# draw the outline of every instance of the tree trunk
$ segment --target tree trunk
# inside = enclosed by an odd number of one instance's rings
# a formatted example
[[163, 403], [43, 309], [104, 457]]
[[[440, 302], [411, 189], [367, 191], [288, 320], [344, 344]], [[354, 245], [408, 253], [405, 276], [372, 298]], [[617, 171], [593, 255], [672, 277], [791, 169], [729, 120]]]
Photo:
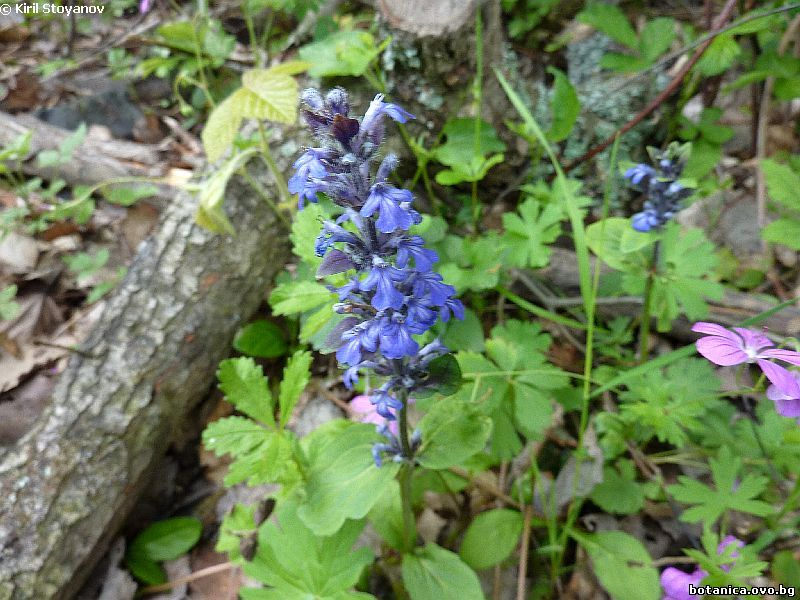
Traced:
[[80, 354], [75, 355], [57, 384], [51, 404], [28, 435], [0, 455], [0, 600], [67, 598], [74, 594], [128, 512], [186, 415], [211, 387], [218, 362], [228, 354], [233, 334], [256, 311], [272, 278], [287, 260], [287, 235], [270, 209], [248, 188], [234, 178], [229, 187], [225, 206], [239, 235], [232, 237], [212, 235], [194, 224], [195, 198], [179, 192], [165, 213], [157, 233], [142, 246], [120, 288], [115, 292]]

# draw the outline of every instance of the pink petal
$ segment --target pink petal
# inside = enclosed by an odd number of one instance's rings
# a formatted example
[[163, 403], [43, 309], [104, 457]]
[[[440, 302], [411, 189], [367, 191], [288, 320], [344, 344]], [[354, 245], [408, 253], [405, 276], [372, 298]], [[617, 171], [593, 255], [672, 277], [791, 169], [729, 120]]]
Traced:
[[748, 362], [749, 357], [741, 348], [741, 339], [738, 344], [721, 337], [712, 335], [697, 340], [696, 347], [700, 354], [710, 361], [718, 365], [725, 366], [729, 366], [736, 365]]
[[758, 354], [765, 358], [772, 358], [786, 362], [795, 365], [800, 366], [800, 353], [785, 349], [768, 349]]
[[769, 381], [782, 393], [792, 398], [800, 398], [800, 384], [793, 374], [783, 367], [763, 359], [758, 359], [757, 363]]
[[782, 393], [778, 387], [774, 385], [770, 385], [766, 390], [766, 394], [767, 398], [771, 400], [776, 402], [780, 400], [791, 400], [792, 398], [786, 394]]
[[794, 398], [795, 399], [781, 400], [776, 400], [776, 412], [780, 415], [786, 417], [800, 417], [800, 399]]
[[740, 337], [735, 333], [718, 324], [707, 322], [697, 322], [692, 326], [692, 331], [709, 335], [718, 336], [729, 340], [740, 345], [742, 344]]
[[764, 348], [770, 348], [774, 347], [774, 343], [766, 336], [758, 332], [748, 329], [736, 327], [734, 329], [741, 337], [744, 342], [745, 348], [751, 349], [755, 351]]

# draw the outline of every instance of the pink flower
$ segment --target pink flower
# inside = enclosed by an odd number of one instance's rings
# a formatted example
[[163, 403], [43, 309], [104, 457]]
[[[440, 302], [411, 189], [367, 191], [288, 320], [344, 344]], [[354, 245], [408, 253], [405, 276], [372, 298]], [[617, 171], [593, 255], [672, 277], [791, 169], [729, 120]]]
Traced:
[[692, 600], [700, 597], [689, 593], [689, 585], [698, 586], [707, 573], [699, 568], [692, 573], [687, 573], [678, 569], [673, 567], [669, 567], [662, 572], [660, 578], [660, 582], [664, 592], [663, 600]]
[[720, 366], [730, 366], [748, 363], [757, 363], [768, 380], [784, 394], [796, 398], [800, 397], [800, 382], [786, 369], [767, 359], [778, 360], [800, 366], [800, 353], [789, 350], [775, 348], [771, 340], [762, 334], [752, 330], [738, 327], [729, 330], [717, 324], [705, 322], [697, 322], [691, 330], [707, 336], [696, 341], [697, 351], [708, 360]]
[[[775, 385], [771, 385], [767, 390], [766, 394], [769, 399], [775, 402], [777, 413], [782, 416], [795, 418], [800, 416], [800, 394], [796, 393], [792, 394], [786, 393]], [[793, 372], [791, 374], [800, 389], [800, 373]]]
[[369, 395], [358, 395], [353, 398], [350, 403], [350, 407], [357, 417], [361, 417], [361, 422], [382, 425], [388, 423], [389, 430], [396, 436], [398, 435], [398, 429], [397, 420], [389, 421], [378, 413], [375, 406], [371, 401]]
[[[697, 568], [691, 573], [687, 573], [676, 568], [670, 567], [661, 572], [660, 581], [664, 594], [661, 600], [693, 600], [701, 596], [689, 593], [689, 584], [697, 587], [708, 574], [705, 570]], [[720, 541], [717, 550], [717, 554], [722, 554], [728, 546], [733, 544], [737, 548], [730, 554], [732, 562], [721, 567], [726, 572], [730, 570], [731, 566], [740, 555], [738, 549], [743, 548], [746, 544], [732, 535], [728, 535]]]

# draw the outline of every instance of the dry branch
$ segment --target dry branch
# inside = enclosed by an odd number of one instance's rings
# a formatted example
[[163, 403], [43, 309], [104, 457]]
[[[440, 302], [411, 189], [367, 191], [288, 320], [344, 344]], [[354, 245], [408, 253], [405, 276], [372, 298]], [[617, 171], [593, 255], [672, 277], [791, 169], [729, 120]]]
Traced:
[[[755, 295], [730, 290], [726, 290], [724, 298], [718, 302], [710, 302], [711, 311], [707, 319], [728, 326], [733, 326], [746, 319], [771, 309], [775, 305]], [[540, 277], [562, 290], [576, 290], [579, 286], [577, 261], [573, 251], [560, 248], [553, 248], [549, 266], [537, 272]], [[800, 308], [790, 306], [769, 317], [759, 325], [767, 328], [771, 333], [781, 336], [800, 336]], [[633, 303], [621, 304], [604, 304], [598, 309], [602, 314], [636, 316], [641, 313], [641, 306]], [[691, 323], [682, 317], [674, 322], [670, 335], [683, 340], [692, 340], [698, 336], [690, 331]]]

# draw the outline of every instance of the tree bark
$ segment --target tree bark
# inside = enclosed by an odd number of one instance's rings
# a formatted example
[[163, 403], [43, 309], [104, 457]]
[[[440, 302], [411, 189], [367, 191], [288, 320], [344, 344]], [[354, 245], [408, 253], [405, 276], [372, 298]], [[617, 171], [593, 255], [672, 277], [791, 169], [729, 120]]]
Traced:
[[256, 311], [272, 278], [288, 259], [286, 233], [270, 209], [235, 178], [227, 190], [226, 208], [238, 234], [234, 237], [213, 235], [194, 225], [195, 199], [179, 192], [165, 213], [157, 233], [142, 246], [119, 290], [115, 292], [80, 354], [76, 354], [59, 380], [51, 403], [34, 428], [13, 447], [0, 450], [0, 600], [67, 598], [74, 594], [124, 518], [185, 417], [211, 387], [218, 362], [228, 354], [234, 332]]

